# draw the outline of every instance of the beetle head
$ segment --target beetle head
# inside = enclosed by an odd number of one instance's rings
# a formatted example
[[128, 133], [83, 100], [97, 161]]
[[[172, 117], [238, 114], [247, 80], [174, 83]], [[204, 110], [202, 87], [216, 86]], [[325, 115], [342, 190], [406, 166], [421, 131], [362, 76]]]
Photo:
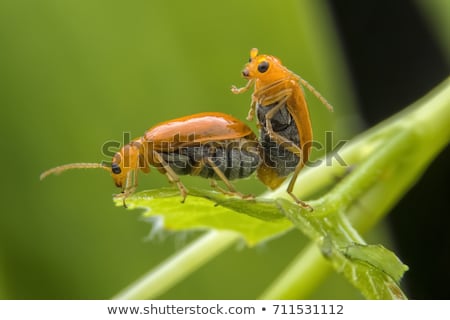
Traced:
[[127, 187], [126, 182], [127, 184], [128, 175], [134, 170], [139, 169], [140, 145], [135, 143], [131, 143], [126, 145], [118, 152], [114, 156], [112, 160], [111, 169], [111, 175], [117, 187], [125, 188]]
[[242, 74], [245, 78], [250, 80], [254, 79], [261, 85], [266, 85], [278, 80], [287, 78], [293, 75], [293, 73], [283, 66], [280, 60], [274, 56], [268, 55], [258, 55], [258, 49], [254, 48], [250, 51], [250, 57], [249, 61], [242, 72]]

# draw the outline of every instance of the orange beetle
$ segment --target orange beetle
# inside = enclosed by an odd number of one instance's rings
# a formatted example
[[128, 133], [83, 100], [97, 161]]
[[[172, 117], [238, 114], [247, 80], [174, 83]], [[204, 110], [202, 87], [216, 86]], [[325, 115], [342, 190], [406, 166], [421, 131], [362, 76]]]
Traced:
[[[168, 177], [169, 181], [176, 184], [184, 201], [188, 192], [186, 188], [179, 179], [178, 175], [192, 175], [211, 179], [211, 185], [228, 194], [246, 197], [237, 191], [229, 181], [235, 179], [248, 177], [256, 170], [261, 161], [259, 145], [255, 135], [249, 127], [234, 117], [221, 113], [210, 113], [197, 114], [167, 121], [159, 124], [149, 129], [144, 136], [133, 140], [113, 156], [111, 167], [96, 163], [76, 163], [59, 166], [46, 171], [40, 175], [41, 180], [52, 173], [56, 174], [69, 169], [80, 168], [101, 168], [110, 172], [116, 186], [122, 188], [122, 192], [116, 196], [123, 198], [125, 207], [125, 199], [133, 193], [137, 186], [137, 174], [139, 169], [146, 173], [150, 172], [150, 165]], [[222, 179], [229, 191], [224, 190], [218, 187], [215, 180]]]
[[242, 72], [243, 76], [250, 81], [243, 88], [232, 87], [232, 93], [239, 94], [245, 92], [254, 86], [251, 105], [247, 119], [252, 120], [256, 112], [258, 126], [260, 130], [260, 141], [263, 151], [263, 164], [257, 169], [257, 176], [263, 183], [272, 189], [277, 188], [286, 178], [289, 174], [294, 172], [286, 191], [296, 202], [304, 207], [312, 209], [309, 205], [297, 198], [292, 191], [298, 175], [308, 160], [312, 144], [312, 129], [307, 105], [304, 94], [299, 82], [306, 87], [327, 107], [332, 111], [332, 106], [307, 82], [282, 65], [281, 61], [276, 57], [268, 55], [258, 55], [258, 51], [255, 47], [250, 53], [250, 59]]

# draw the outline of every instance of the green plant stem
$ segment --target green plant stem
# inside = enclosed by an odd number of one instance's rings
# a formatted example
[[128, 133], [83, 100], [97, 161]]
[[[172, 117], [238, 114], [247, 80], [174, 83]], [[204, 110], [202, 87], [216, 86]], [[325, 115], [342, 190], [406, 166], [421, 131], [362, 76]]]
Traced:
[[150, 299], [155, 298], [164, 293], [174, 285], [178, 283], [205, 263], [210, 260], [240, 239], [239, 235], [235, 232], [223, 231], [210, 231], [190, 244], [180, 252], [176, 254], [146, 274], [114, 297], [112, 299]]
[[272, 284], [263, 292], [259, 299], [273, 300], [276, 299], [296, 299], [299, 297], [307, 297], [316, 287], [322, 280], [332, 269], [330, 264], [323, 256], [317, 245], [312, 242], [302, 250]]

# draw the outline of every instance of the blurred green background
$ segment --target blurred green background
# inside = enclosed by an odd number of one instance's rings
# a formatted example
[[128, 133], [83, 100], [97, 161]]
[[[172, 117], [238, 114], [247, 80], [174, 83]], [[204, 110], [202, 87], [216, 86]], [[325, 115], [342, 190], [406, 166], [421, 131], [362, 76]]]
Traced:
[[[94, 1], [55, 0], [27, 1], [1, 0], [0, 8], [0, 92], [2, 143], [2, 208], [0, 216], [0, 299], [107, 299], [191, 241], [197, 234], [150, 236], [151, 224], [139, 218], [139, 212], [113, 206], [111, 195], [117, 191], [108, 175], [101, 170], [71, 171], [39, 182], [39, 174], [50, 167], [71, 162], [98, 162], [108, 159], [101, 154], [101, 145], [110, 140], [122, 141], [124, 131], [136, 137], [158, 122], [203, 111], [219, 111], [231, 114], [244, 120], [250, 103], [250, 94], [235, 96], [229, 91], [231, 84], [244, 85], [240, 72], [247, 59], [251, 47], [258, 47], [261, 52], [276, 55], [290, 68], [314, 85], [334, 106], [336, 111], [331, 115], [312, 95], [307, 93], [316, 140], [322, 140], [325, 131], [334, 130], [336, 139], [348, 139], [363, 128], [357, 112], [343, 53], [330, 8], [325, 1], [189, 1], [170, 2], [141, 0], [123, 1]], [[294, 231], [256, 248], [231, 248], [161, 297], [167, 299], [253, 299], [261, 293], [301, 249], [306, 240]], [[337, 275], [333, 275], [311, 298], [360, 298], [359, 294]], [[140, 176], [140, 190], [167, 186], [166, 178], [155, 172]], [[261, 193], [266, 189], [254, 177], [234, 184], [243, 192]], [[198, 178], [184, 177], [185, 185], [208, 187], [208, 182]], [[317, 151], [312, 158], [322, 155]]]

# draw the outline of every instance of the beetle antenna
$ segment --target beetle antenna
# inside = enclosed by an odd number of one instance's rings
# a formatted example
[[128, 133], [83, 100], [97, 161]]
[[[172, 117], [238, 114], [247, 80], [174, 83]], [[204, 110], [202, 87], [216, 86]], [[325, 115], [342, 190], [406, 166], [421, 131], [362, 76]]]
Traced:
[[87, 169], [94, 168], [101, 168], [106, 170], [110, 172], [111, 170], [110, 168], [100, 163], [73, 163], [71, 164], [67, 164], [55, 167], [48, 170], [44, 172], [40, 175], [40, 180], [42, 180], [48, 176], [52, 174], [59, 174], [64, 171], [71, 169], [76, 169], [89, 168]]
[[332, 112], [334, 111], [333, 107], [310, 83], [303, 79], [304, 78], [299, 77], [301, 84], [307, 88], [310, 92], [314, 94], [314, 95], [328, 110]]

